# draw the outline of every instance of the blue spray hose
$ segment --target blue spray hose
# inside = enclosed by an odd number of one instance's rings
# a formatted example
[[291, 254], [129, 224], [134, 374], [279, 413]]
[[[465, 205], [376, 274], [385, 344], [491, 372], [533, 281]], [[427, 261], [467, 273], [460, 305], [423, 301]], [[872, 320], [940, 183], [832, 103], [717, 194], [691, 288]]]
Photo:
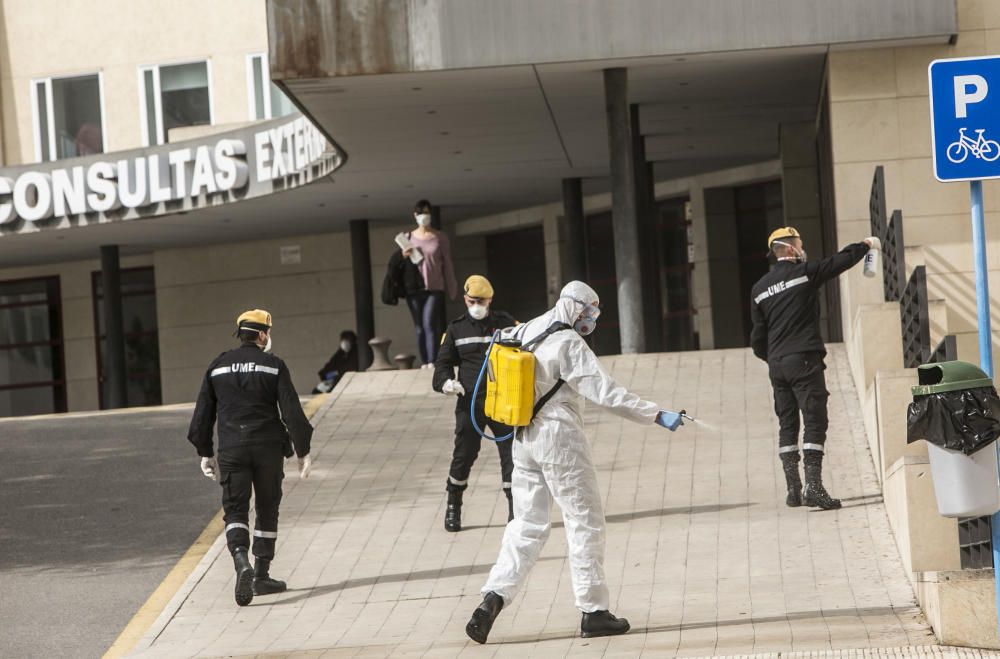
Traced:
[[480, 436], [495, 442], [501, 442], [511, 439], [514, 435], [514, 431], [507, 435], [502, 437], [493, 437], [484, 433], [478, 424], [475, 406], [483, 376], [486, 371], [493, 345], [500, 334], [498, 329], [493, 335], [485, 355], [484, 361], [476, 381], [470, 405], [470, 415], [473, 427]]

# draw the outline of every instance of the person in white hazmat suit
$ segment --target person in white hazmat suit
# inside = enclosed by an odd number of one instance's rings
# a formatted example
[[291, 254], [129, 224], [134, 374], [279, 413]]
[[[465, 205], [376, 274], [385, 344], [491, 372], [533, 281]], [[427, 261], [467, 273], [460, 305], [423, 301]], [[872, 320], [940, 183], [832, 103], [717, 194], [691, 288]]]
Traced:
[[537, 412], [529, 426], [518, 429], [514, 439], [512, 489], [514, 518], [506, 527], [499, 556], [482, 591], [484, 599], [465, 628], [469, 638], [484, 644], [499, 611], [513, 600], [534, 565], [550, 533], [549, 511], [553, 500], [560, 506], [564, 521], [576, 606], [582, 611], [581, 636], [590, 637], [622, 634], [628, 631], [630, 623], [609, 613], [609, 593], [603, 568], [605, 548], [605, 517], [591, 451], [583, 429], [583, 412], [585, 399], [625, 418], [641, 424], [657, 423], [675, 431], [682, 423], [682, 416], [640, 398], [612, 380], [583, 338], [594, 330], [600, 312], [597, 292], [583, 282], [572, 281], [563, 288], [554, 309], [528, 322], [503, 332], [505, 337], [516, 337], [525, 343], [561, 322], [573, 328], [551, 333], [532, 349], [535, 357], [535, 401], [539, 401], [562, 381], [560, 387]]

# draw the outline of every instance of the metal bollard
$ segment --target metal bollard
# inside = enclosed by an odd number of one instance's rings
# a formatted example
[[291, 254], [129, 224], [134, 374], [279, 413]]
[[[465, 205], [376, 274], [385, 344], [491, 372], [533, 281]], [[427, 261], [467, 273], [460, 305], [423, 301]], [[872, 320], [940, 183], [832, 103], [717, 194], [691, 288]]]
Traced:
[[367, 370], [372, 371], [394, 370], [397, 368], [389, 361], [388, 354], [389, 347], [391, 343], [391, 339], [380, 337], [371, 338], [368, 343], [373, 352], [373, 361]]
[[395, 362], [400, 370], [411, 370], [416, 359], [416, 355], [411, 354], [402, 353], [395, 356], [393, 361]]

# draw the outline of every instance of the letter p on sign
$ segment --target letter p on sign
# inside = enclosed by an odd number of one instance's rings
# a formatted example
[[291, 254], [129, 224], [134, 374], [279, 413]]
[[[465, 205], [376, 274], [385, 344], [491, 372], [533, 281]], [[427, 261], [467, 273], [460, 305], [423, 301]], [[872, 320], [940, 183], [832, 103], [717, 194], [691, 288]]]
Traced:
[[981, 102], [986, 98], [988, 91], [988, 85], [986, 79], [979, 75], [962, 75], [954, 77], [954, 88], [955, 108], [956, 118], [967, 118], [967, 105]]

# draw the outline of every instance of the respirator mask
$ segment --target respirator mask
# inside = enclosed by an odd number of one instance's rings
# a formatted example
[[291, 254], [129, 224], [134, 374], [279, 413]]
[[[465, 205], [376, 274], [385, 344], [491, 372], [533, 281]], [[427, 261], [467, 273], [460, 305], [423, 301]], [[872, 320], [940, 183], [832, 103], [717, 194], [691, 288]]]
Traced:
[[600, 308], [593, 304], [588, 304], [575, 298], [568, 298], [584, 306], [583, 311], [573, 325], [573, 329], [582, 336], [586, 337], [595, 331], [596, 327], [596, 323], [601, 313]]
[[805, 250], [797, 248], [793, 245], [780, 240], [774, 240], [771, 245], [778, 244], [786, 247], [794, 251], [796, 255], [793, 257], [782, 257], [778, 259], [779, 261], [786, 260], [792, 260], [801, 263], [805, 263], [807, 260], [807, 254]]
[[476, 304], [467, 307], [469, 316], [476, 320], [482, 320], [487, 316], [488, 312], [488, 307], [484, 305]]

